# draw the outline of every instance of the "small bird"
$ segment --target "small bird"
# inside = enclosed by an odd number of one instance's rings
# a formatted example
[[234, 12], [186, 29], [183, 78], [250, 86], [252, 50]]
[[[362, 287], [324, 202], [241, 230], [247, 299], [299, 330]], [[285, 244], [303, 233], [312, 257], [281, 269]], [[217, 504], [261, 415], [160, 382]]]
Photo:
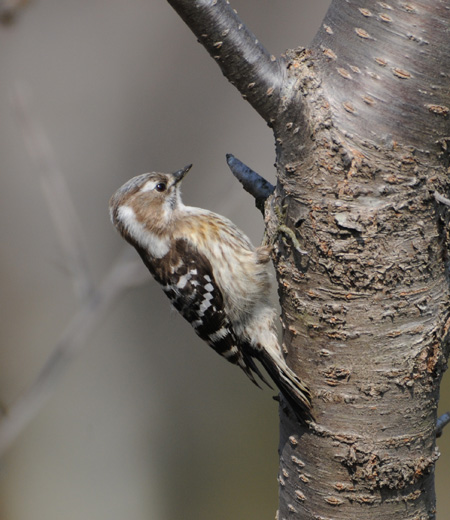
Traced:
[[299, 420], [305, 422], [312, 419], [310, 393], [307, 387], [286, 364], [275, 331], [275, 311], [269, 301], [270, 281], [268, 266], [270, 258], [270, 248], [266, 246], [254, 247], [246, 235], [228, 219], [210, 211], [184, 205], [181, 199], [181, 183], [192, 164], [173, 173], [151, 172], [132, 178], [116, 191], [110, 201], [111, 220], [123, 238], [135, 248], [154, 278], [158, 282], [176, 310], [191, 324], [198, 336], [209, 344], [213, 349], [232, 363], [238, 365], [258, 387], [255, 374], [270, 387], [254, 360], [259, 361], [279, 389]]

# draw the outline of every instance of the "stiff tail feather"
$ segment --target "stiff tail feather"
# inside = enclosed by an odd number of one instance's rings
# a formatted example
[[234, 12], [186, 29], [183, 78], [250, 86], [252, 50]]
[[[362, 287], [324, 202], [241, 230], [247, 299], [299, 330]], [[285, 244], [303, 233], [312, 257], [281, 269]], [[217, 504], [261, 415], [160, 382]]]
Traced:
[[292, 409], [299, 421], [303, 423], [314, 420], [311, 410], [311, 395], [309, 389], [287, 365], [283, 358], [276, 359], [261, 350], [258, 357], [262, 365], [281, 392], [286, 401]]

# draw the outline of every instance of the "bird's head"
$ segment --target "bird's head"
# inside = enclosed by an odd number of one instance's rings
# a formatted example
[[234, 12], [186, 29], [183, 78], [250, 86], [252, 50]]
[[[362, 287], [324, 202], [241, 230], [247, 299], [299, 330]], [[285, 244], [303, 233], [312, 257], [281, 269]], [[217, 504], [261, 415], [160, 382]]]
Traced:
[[150, 229], [155, 229], [155, 231], [168, 225], [176, 209], [181, 204], [181, 181], [193, 165], [189, 165], [173, 173], [165, 173], [153, 172], [140, 175], [131, 179], [118, 189], [111, 198], [109, 203], [111, 219], [113, 223], [119, 230], [123, 234], [131, 221], [139, 223]]

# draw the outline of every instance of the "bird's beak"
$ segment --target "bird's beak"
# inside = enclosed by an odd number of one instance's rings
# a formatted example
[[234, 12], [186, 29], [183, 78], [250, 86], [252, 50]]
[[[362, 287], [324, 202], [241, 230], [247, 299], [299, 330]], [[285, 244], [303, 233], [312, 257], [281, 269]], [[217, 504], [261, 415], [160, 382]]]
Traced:
[[192, 166], [192, 164], [190, 164], [172, 174], [175, 178], [175, 184], [179, 183], [185, 176]]

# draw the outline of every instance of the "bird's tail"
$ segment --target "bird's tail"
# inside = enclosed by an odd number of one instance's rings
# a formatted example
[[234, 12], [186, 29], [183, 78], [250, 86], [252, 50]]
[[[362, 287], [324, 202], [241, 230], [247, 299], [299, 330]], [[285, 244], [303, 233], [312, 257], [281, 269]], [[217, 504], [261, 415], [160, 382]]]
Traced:
[[305, 423], [314, 419], [311, 410], [311, 394], [306, 384], [302, 382], [298, 376], [288, 367], [284, 359], [281, 357], [271, 355], [263, 349], [258, 354], [258, 359], [262, 365], [281, 392], [284, 398], [291, 408], [300, 422]]

